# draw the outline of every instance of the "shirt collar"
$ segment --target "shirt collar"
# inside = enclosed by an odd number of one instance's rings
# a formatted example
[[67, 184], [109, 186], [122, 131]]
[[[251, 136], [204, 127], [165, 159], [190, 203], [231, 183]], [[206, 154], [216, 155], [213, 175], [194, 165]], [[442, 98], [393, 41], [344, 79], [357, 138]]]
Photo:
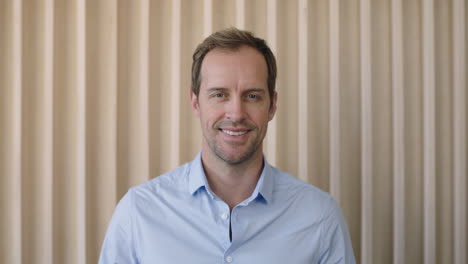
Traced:
[[191, 161], [188, 177], [188, 185], [190, 193], [193, 195], [197, 192], [196, 191], [202, 187], [207, 187], [208, 185], [205, 173], [203, 167], [201, 159], [201, 153], [200, 151], [192, 162]]
[[[194, 195], [200, 188], [204, 187], [213, 199], [213, 195], [208, 185], [201, 158], [201, 152], [199, 152], [195, 158], [191, 163], [188, 178], [188, 186], [190, 194]], [[254, 199], [260, 194], [268, 204], [272, 199], [273, 189], [273, 183], [274, 177], [271, 165], [264, 159], [264, 166], [262, 172], [255, 188], [252, 195], [249, 200]]]

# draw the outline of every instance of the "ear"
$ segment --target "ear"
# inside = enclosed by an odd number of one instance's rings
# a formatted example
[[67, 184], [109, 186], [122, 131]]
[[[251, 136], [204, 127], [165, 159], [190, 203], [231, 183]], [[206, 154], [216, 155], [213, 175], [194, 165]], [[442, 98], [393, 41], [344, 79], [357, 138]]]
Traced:
[[270, 106], [269, 113], [269, 120], [270, 122], [273, 118], [276, 112], [277, 108], [277, 92], [275, 91], [274, 95], [272, 99], [273, 99]]
[[194, 94], [192, 90], [190, 88], [190, 94], [189, 94], [192, 110], [194, 114], [195, 114], [198, 118], [200, 114], [199, 110], [198, 97]]

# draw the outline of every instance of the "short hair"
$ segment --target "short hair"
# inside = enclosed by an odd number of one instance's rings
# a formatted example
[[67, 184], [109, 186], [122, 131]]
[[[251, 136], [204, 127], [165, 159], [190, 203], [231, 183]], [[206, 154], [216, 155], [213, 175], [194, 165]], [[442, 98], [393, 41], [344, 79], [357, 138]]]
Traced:
[[197, 47], [193, 54], [192, 71], [192, 81], [191, 88], [193, 93], [198, 97], [200, 89], [201, 79], [201, 69], [204, 58], [208, 52], [216, 48], [219, 48], [236, 51], [242, 46], [246, 46], [254, 48], [262, 54], [265, 59], [268, 71], [267, 83], [269, 95], [272, 103], [275, 90], [277, 71], [276, 60], [274, 55], [271, 50], [263, 39], [255, 37], [251, 32], [237, 29], [237, 28], [232, 27], [214, 33], [209, 36], [200, 44]]

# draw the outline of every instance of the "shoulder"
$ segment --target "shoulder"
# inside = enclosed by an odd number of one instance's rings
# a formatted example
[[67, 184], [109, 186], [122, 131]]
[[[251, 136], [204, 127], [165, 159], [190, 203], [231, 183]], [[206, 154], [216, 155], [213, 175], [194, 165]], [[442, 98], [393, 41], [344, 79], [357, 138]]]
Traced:
[[162, 174], [146, 182], [136, 186], [130, 188], [129, 192], [131, 192], [136, 196], [144, 196], [150, 194], [155, 194], [159, 193], [163, 191], [179, 191], [185, 187], [188, 180], [188, 175], [190, 168], [190, 162], [189, 162], [171, 171]]
[[190, 168], [190, 163], [187, 163], [171, 171], [162, 174], [148, 181], [136, 186], [131, 187], [119, 203], [123, 203], [128, 205], [127, 207], [132, 209], [134, 214], [142, 214], [149, 209], [162, 204], [167, 200], [172, 200], [181, 195], [188, 193], [188, 176]]
[[[311, 224], [328, 225], [333, 218], [341, 218], [341, 213], [338, 205], [330, 194], [312, 185], [294, 177], [288, 173], [273, 168], [272, 174], [274, 179], [273, 195], [275, 204], [281, 207], [287, 207], [290, 215], [291, 215], [299, 221], [304, 221]], [[333, 220], [342, 221], [339, 219], [335, 219]]]
[[337, 206], [336, 203], [330, 194], [322, 190], [317, 187], [296, 178], [290, 174], [277, 169], [272, 166], [272, 171], [274, 176], [274, 180], [275, 184], [274, 188], [275, 194], [276, 194], [283, 199], [287, 198], [300, 201], [304, 206], [308, 207], [312, 207], [321, 211], [329, 209]]

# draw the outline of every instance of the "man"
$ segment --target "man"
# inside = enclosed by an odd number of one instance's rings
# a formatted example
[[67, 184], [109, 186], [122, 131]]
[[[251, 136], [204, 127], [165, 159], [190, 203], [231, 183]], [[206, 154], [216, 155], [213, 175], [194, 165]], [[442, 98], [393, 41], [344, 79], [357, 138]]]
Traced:
[[329, 195], [269, 165], [263, 156], [262, 147], [268, 124], [274, 117], [277, 106], [277, 94], [275, 90], [276, 66], [274, 55], [263, 40], [255, 37], [251, 33], [232, 28], [212, 34], [199, 45], [193, 55], [191, 101], [192, 110], [200, 120], [203, 135], [201, 151], [193, 161], [137, 187], [131, 188], [118, 204], [108, 229], [101, 252], [100, 263], [295, 263], [355, 263], [347, 228], [337, 205]]

